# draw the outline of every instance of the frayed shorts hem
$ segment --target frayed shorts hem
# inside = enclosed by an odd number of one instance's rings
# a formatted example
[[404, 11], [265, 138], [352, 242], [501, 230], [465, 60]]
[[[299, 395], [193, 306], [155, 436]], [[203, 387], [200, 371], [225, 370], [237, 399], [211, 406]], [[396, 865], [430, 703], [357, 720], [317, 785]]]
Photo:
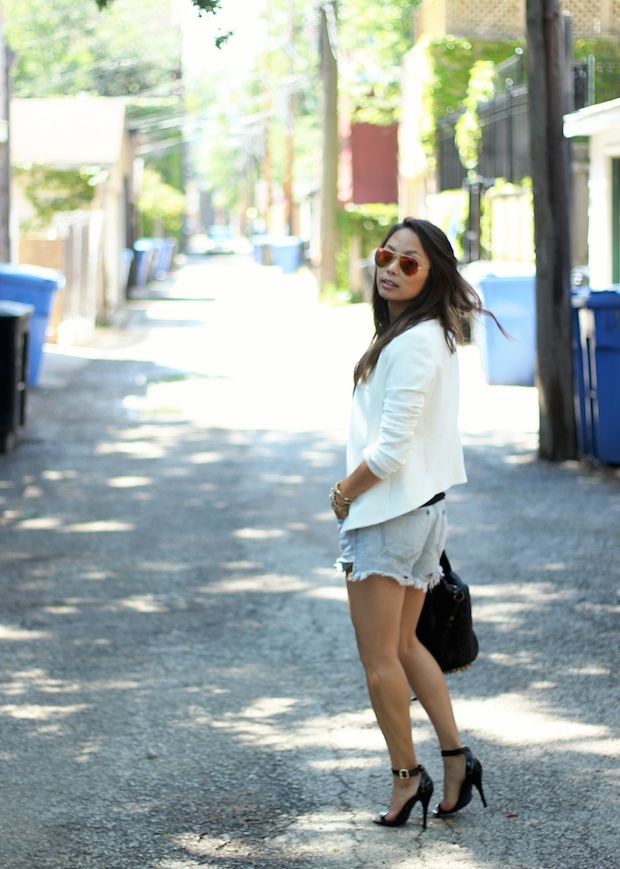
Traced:
[[384, 576], [394, 580], [402, 586], [424, 589], [433, 588], [443, 576], [439, 561], [447, 538], [447, 517], [444, 499], [377, 524], [344, 531], [340, 528], [340, 556], [335, 565], [346, 574], [349, 581], [358, 582], [374, 575]]
[[438, 565], [436, 569], [428, 574], [418, 577], [406, 574], [396, 575], [374, 570], [364, 571], [362, 574], [354, 572], [352, 563], [344, 563], [336, 562], [335, 566], [341, 573], [345, 573], [347, 582], [359, 582], [363, 581], [371, 576], [377, 575], [392, 579], [402, 586], [414, 588], [422, 590], [429, 590], [435, 587], [439, 582], [443, 574], [442, 567]]

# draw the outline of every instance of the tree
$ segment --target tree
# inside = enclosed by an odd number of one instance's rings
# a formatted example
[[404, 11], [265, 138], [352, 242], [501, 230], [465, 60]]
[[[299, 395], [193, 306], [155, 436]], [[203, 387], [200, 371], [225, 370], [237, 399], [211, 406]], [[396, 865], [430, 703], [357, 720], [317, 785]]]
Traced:
[[[200, 15], [208, 13], [215, 14], [221, 7], [221, 0], [190, 0], [198, 9]], [[112, 5], [115, 0], [96, 0], [97, 6], [101, 9], [105, 9]]]
[[[301, 153], [314, 143], [317, 120], [322, 135], [322, 159], [319, 183], [321, 194], [320, 286], [335, 285], [337, 281], [336, 259], [338, 251], [338, 173], [339, 139], [338, 134], [339, 86], [345, 95], [346, 107], [358, 121], [383, 124], [393, 123], [397, 117], [400, 95], [400, 66], [404, 53], [411, 47], [412, 13], [422, 0], [393, 0], [388, 5], [377, 0], [321, 0], [316, 4], [301, 4], [291, 0], [271, 0], [267, 13], [271, 46], [278, 45], [264, 68], [256, 71], [263, 88], [255, 115], [263, 118], [253, 122], [254, 128], [263, 123], [262, 146], [260, 150], [261, 180], [267, 192], [281, 187], [286, 205], [286, 221], [289, 232], [294, 231], [293, 180], [297, 179]], [[216, 148], [218, 161], [226, 147], [230, 148], [232, 163], [240, 166], [244, 179], [249, 180], [250, 171], [243, 170], [259, 157], [247, 114], [245, 120], [227, 120], [232, 134], [227, 145]], [[314, 18], [313, 30], [318, 31], [320, 82], [319, 110], [314, 106], [314, 84], [308, 84], [310, 66], [316, 71], [316, 58], [308, 65], [305, 57], [315, 44], [315, 38], [301, 22], [302, 13], [306, 22]], [[229, 2], [234, 9], [234, 0], [190, 0], [201, 14], [216, 14]], [[339, 82], [338, 53], [338, 16], [340, 7], [343, 11], [343, 42], [344, 74]], [[100, 9], [108, 8], [120, 0], [94, 0]], [[231, 33], [215, 39], [219, 46]], [[234, 129], [241, 125], [248, 131], [243, 135]], [[233, 191], [229, 181], [217, 179], [218, 184], [226, 184]], [[303, 135], [298, 135], [301, 117], [303, 121]], [[299, 40], [298, 35], [303, 28], [304, 36]]]
[[106, 97], [127, 96], [127, 111], [132, 129], [140, 133], [150, 165], [158, 170], [168, 184], [181, 188], [181, 160], [182, 136], [179, 127], [184, 115], [180, 82], [181, 35], [172, 18], [169, 0], [142, 0], [139, 14], [131, 0], [117, 0], [111, 14], [99, 14], [94, 4], [77, 5], [69, 0], [58, 0], [54, 5], [45, 0], [4, 0], [3, 8], [8, 42], [17, 55], [12, 74], [12, 90], [16, 97], [38, 97], [69, 96], [85, 93]]
[[412, 46], [412, 15], [422, 0], [390, 0], [389, 4], [377, 0], [340, 0], [338, 21], [340, 50], [342, 59], [339, 70], [341, 89], [350, 108], [353, 121], [387, 126], [398, 119], [401, 101], [401, 64], [404, 56]]
[[338, 130], [339, 94], [343, 94], [346, 107], [356, 120], [379, 124], [392, 124], [397, 116], [400, 93], [400, 65], [404, 54], [411, 45], [411, 18], [413, 10], [420, 3], [409, 0], [393, 0], [388, 4], [381, 4], [376, 0], [326, 0], [319, 7], [319, 31], [321, 86], [322, 171], [321, 194], [321, 252], [319, 281], [321, 288], [337, 284], [338, 222], [338, 166], [339, 144]]
[[13, 93], [19, 97], [68, 96], [83, 93], [104, 96], [136, 96], [148, 91], [150, 97], [170, 96], [178, 86], [181, 41], [179, 28], [174, 26], [166, 0], [142, 0], [140, 14], [129, 0], [117, 0], [113, 14], [100, 15], [93, 5], [77, 5], [69, 0], [58, 0], [53, 5], [46, 0], [3, 0], [3, 11], [7, 42], [16, 53], [16, 62], [13, 71]]
[[322, 4], [320, 11], [320, 49], [321, 93], [322, 163], [320, 260], [319, 285], [321, 289], [337, 285], [337, 272], [336, 255], [337, 251], [338, 175], [339, 140], [338, 131], [338, 70], [337, 47], [337, 9], [335, 0]]
[[317, 106], [316, 10], [302, 0], [270, 0], [262, 12], [263, 23], [253, 34], [254, 55], [242, 74], [218, 76], [212, 68], [197, 76], [189, 67], [184, 76], [187, 111], [199, 118], [202, 134], [192, 146], [192, 162], [201, 191], [208, 191], [213, 204], [224, 210], [238, 213], [241, 230], [299, 233], [299, 212], [291, 206], [296, 193], [316, 190], [320, 183], [317, 153], [319, 145]]
[[559, 0], [527, 0], [528, 76], [537, 276], [536, 281], [537, 347], [540, 414], [539, 453], [542, 458], [559, 461], [575, 458], [577, 450], [573, 394], [572, 331], [570, 287], [570, 172], [569, 145], [563, 134], [563, 113], [565, 109], [565, 93], [563, 85], [564, 55], [564, 39]]
[[[200, 17], [204, 14], [211, 14], [215, 15], [221, 7], [222, 0], [191, 0], [192, 4], [197, 7]], [[215, 43], [218, 48], [226, 42], [233, 33], [228, 32], [217, 35], [214, 39]], [[116, 0], [94, 0], [100, 10], [109, 8]]]
[[171, 235], [178, 236], [181, 231], [186, 204], [184, 195], [176, 189], [165, 183], [157, 172], [147, 169], [144, 173], [142, 190], [138, 198], [137, 205], [142, 221], [142, 233], [147, 236]]

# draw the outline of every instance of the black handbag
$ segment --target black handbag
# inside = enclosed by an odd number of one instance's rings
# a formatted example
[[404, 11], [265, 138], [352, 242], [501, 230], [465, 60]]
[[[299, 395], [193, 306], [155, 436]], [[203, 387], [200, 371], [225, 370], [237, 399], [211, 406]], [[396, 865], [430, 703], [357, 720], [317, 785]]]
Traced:
[[440, 562], [444, 575], [436, 586], [427, 592], [416, 632], [419, 639], [434, 656], [445, 674], [468, 668], [477, 657], [479, 648], [477, 638], [473, 628], [470, 592], [468, 586], [452, 569], [447, 555], [443, 551]]

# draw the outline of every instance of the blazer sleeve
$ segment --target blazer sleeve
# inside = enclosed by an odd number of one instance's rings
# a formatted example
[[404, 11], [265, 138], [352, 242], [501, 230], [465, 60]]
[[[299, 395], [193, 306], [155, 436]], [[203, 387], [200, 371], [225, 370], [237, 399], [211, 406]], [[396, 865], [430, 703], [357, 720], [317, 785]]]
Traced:
[[405, 464], [427, 396], [436, 376], [437, 368], [436, 333], [418, 327], [407, 331], [393, 340], [384, 350], [386, 367], [384, 395], [379, 434], [375, 442], [364, 449], [363, 454], [370, 470], [380, 479], [385, 479]]

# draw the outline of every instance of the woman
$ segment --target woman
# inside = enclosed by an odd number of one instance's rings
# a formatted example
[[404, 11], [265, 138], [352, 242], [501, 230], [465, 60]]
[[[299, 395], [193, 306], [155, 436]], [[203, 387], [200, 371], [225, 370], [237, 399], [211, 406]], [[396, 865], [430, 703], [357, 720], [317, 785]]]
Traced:
[[376, 271], [373, 290], [375, 337], [355, 368], [355, 384], [347, 460], [347, 475], [332, 488], [329, 499], [340, 524], [341, 567], [346, 573], [350, 611], [373, 709], [387, 744], [394, 778], [389, 809], [374, 820], [385, 827], [405, 824], [416, 801], [422, 804], [424, 830], [434, 783], [418, 763], [412, 738], [410, 714], [411, 689], [427, 713], [437, 734], [444, 763], [444, 793], [433, 814], [438, 817], [450, 816], [469, 803], [475, 785], [486, 807], [482, 789], [482, 769], [478, 760], [461, 744], [445, 679], [434, 658], [415, 636], [426, 591], [441, 578], [440, 558], [447, 536], [445, 495], [450, 486], [467, 482], [457, 427], [459, 380], [456, 346], [464, 341], [463, 325], [466, 315], [486, 313], [477, 294], [460, 275], [452, 248], [444, 232], [426, 220], [407, 218], [390, 229], [375, 255]]

